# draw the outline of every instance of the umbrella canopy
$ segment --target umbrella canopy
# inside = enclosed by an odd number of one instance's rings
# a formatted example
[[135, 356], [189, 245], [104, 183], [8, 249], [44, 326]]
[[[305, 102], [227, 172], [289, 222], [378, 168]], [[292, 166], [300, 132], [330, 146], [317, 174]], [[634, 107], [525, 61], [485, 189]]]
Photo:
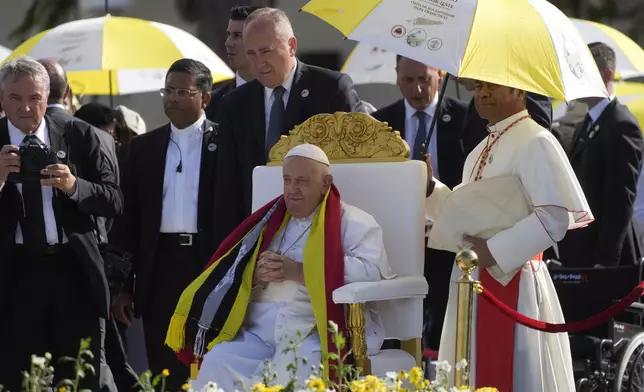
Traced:
[[312, 0], [301, 9], [320, 18], [335, 27], [348, 38], [393, 52], [436, 67], [456, 76], [480, 80], [521, 89], [568, 101], [584, 97], [601, 97], [607, 94], [594, 61], [582, 38], [570, 20], [556, 7], [544, 0], [466, 0], [437, 2], [422, 0]]
[[3, 46], [0, 46], [0, 61], [2, 61], [8, 57], [12, 52], [12, 50]]
[[[589, 21], [571, 18], [574, 25], [580, 33], [585, 43], [602, 42], [612, 47], [616, 53], [616, 72], [622, 78], [626, 79], [640, 76], [644, 71], [644, 49], [624, 34], [609, 26]], [[352, 51], [343, 65], [342, 71], [348, 74], [356, 84], [381, 83], [396, 84], [395, 54], [371, 45], [359, 43]]]
[[610, 46], [615, 50], [616, 56], [616, 71], [623, 79], [644, 72], [644, 49], [624, 34], [612, 27], [594, 22], [576, 19], [571, 19], [587, 44], [595, 42], [602, 42]]
[[211, 70], [215, 82], [233, 77], [234, 73], [214, 52], [198, 39], [183, 30], [172, 26], [140, 19], [108, 16], [103, 17], [73, 21], [40, 33], [26, 41], [14, 50], [9, 59], [24, 55], [37, 59], [42, 58], [53, 58], [58, 60], [68, 72], [68, 77], [74, 93], [85, 95], [119, 95], [154, 91], [164, 87], [165, 73], [172, 63], [181, 58], [190, 58], [201, 61]]

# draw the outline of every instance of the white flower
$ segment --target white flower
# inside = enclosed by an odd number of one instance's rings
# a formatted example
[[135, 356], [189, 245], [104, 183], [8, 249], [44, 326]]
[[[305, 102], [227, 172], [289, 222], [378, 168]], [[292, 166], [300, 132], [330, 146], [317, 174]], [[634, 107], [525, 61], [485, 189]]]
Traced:
[[208, 382], [201, 390], [201, 392], [224, 392], [223, 389], [219, 388], [217, 384], [213, 382]]
[[331, 321], [329, 321], [329, 325], [332, 332], [337, 333], [339, 328], [337, 324], [335, 322]]
[[45, 362], [46, 362], [46, 358], [44, 357], [32, 356], [32, 364], [35, 366], [42, 368], [44, 368]]
[[453, 387], [450, 388], [449, 392], [470, 392], [472, 391], [468, 389], [466, 390], [458, 389], [458, 388], [453, 386]]
[[440, 386], [439, 386], [434, 390], [437, 392], [448, 392], [444, 387]]
[[451, 373], [452, 368], [450, 364], [446, 361], [437, 361], [435, 364], [436, 372], [438, 373], [447, 374]]
[[466, 368], [468, 364], [466, 359], [462, 359], [455, 365], [455, 369], [460, 370], [464, 369]]
[[394, 381], [398, 379], [398, 373], [394, 371], [390, 371], [386, 373], [386, 377], [389, 379], [394, 380]]

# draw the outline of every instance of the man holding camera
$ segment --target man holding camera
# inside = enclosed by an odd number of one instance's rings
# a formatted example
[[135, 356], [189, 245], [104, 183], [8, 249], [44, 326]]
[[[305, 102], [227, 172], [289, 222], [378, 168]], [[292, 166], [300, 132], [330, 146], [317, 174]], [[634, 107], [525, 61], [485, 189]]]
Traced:
[[[101, 153], [99, 140], [89, 125], [79, 121], [71, 122], [45, 116], [49, 91], [49, 77], [44, 67], [35, 60], [24, 57], [5, 63], [0, 70], [0, 100], [7, 116], [0, 121], [0, 315], [0, 336], [4, 337], [0, 359], [0, 383], [10, 390], [20, 390], [21, 372], [30, 370], [30, 356], [52, 353], [57, 379], [75, 379], [74, 363], [59, 363], [59, 357], [76, 358], [82, 338], [91, 338], [90, 350], [97, 355], [87, 360], [100, 374], [99, 354], [101, 346], [100, 319], [108, 317], [109, 293], [97, 241], [93, 216], [116, 217], [122, 212], [122, 195], [116, 183], [116, 177]], [[86, 377], [81, 383], [83, 389], [98, 390], [99, 374], [86, 373]]]

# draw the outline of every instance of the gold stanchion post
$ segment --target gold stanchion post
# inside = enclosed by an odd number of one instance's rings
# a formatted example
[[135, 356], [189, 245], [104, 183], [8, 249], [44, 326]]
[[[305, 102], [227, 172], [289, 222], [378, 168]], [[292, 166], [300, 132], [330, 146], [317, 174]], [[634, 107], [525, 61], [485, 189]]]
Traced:
[[[456, 257], [457, 265], [462, 273], [458, 283], [457, 312], [455, 364], [465, 359], [469, 366], [471, 349], [472, 308], [474, 292], [480, 292], [480, 282], [476, 281], [472, 278], [472, 272], [478, 267], [478, 258], [475, 252], [469, 249], [464, 249], [459, 251]], [[455, 387], [469, 386], [468, 367], [455, 369], [454, 376], [454, 383]]]
[[190, 365], [190, 379], [193, 380], [197, 380], [199, 372], [200, 362], [200, 358], [196, 357], [195, 357], [193, 361]]

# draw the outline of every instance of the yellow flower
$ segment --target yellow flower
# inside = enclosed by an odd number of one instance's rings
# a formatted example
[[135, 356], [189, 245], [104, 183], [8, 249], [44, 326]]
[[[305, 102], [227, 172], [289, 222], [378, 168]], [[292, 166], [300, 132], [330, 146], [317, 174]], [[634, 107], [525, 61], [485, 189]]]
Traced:
[[67, 390], [67, 388], [63, 386], [58, 388], [58, 392], [66, 392]]
[[266, 388], [266, 392], [279, 392], [283, 390], [285, 388], [281, 385], [276, 385], [268, 388]]
[[476, 392], [498, 392], [500, 391], [496, 388], [490, 387], [484, 387], [476, 389]]
[[251, 389], [251, 392], [267, 392], [268, 390], [266, 386], [262, 383], [255, 383]]
[[385, 391], [386, 389], [382, 382], [376, 377], [372, 375], [369, 375], [365, 377], [364, 381], [366, 389], [367, 392], [374, 392]]
[[351, 392], [366, 392], [366, 387], [363, 380], [362, 381], [355, 380], [351, 382], [349, 388]]
[[307, 381], [307, 388], [310, 389], [316, 390], [318, 392], [324, 392], [326, 388], [326, 387], [323, 380], [319, 378], [312, 378]]
[[399, 379], [404, 380], [408, 379], [409, 378], [409, 374], [405, 371], [401, 370], [398, 375]]
[[412, 368], [409, 373], [409, 382], [417, 388], [421, 388], [420, 384], [422, 383], [423, 379], [423, 373], [420, 367], [416, 366], [416, 367]]
[[163, 369], [162, 374], [165, 377], [169, 377], [170, 373], [168, 369]]
[[187, 383], [186, 383], [182, 385], [181, 389], [184, 391], [188, 391], [191, 387], [191, 385]]

